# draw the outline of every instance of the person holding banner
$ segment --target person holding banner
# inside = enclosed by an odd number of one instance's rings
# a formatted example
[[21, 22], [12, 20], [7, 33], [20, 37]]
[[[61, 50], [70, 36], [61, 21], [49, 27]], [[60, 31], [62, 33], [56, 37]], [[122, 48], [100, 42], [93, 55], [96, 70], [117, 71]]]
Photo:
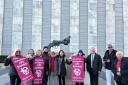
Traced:
[[[73, 55], [73, 56], [71, 56], [71, 58], [70, 58], [70, 65], [72, 63], [72, 70], [73, 72], [72, 72], [72, 80], [73, 82], [76, 82], [76, 85], [84, 85], [84, 76], [83, 75], [84, 75], [84, 71], [85, 71], [85, 62], [86, 62], [86, 58], [85, 58], [85, 55], [84, 52], [82, 50], [79, 50], [77, 55]], [[79, 73], [79, 76], [77, 74]], [[77, 64], [79, 64], [78, 66]], [[82, 66], [81, 68], [80, 66]], [[78, 69], [80, 69], [79, 71]], [[76, 63], [78, 63], [76, 64]], [[79, 66], [79, 65], [81, 65]], [[77, 70], [76, 70], [77, 69]], [[76, 76], [77, 75], [77, 76]]]
[[57, 73], [59, 81], [59, 85], [65, 85], [65, 81], [66, 71], [66, 65], [67, 61], [66, 56], [63, 50], [60, 50], [58, 55], [56, 56], [57, 64]]
[[57, 76], [57, 64], [55, 52], [51, 52], [50, 59], [50, 80], [49, 84], [52, 85], [58, 85]]
[[[85, 61], [86, 61], [84, 52], [81, 50], [80, 49], [77, 55], [78, 56], [85, 58], [84, 59], [83, 63], [84, 61], [84, 68], [83, 66], [85, 72]], [[84, 82], [76, 82], [76, 85], [84, 85]], [[84, 74], [84, 73], [83, 72], [83, 74]]]
[[22, 85], [31, 85], [32, 83], [33, 77], [32, 72], [30, 67], [28, 58], [27, 58], [23, 56], [21, 56], [21, 52], [22, 51], [18, 50], [14, 53], [16, 54], [13, 56], [8, 57], [5, 62], [5, 66], [9, 65], [9, 63], [11, 68], [10, 69], [10, 81], [11, 85], [20, 85], [20, 84], [22, 81]]
[[99, 73], [101, 72], [102, 68], [102, 60], [100, 55], [96, 53], [95, 48], [92, 48], [91, 50], [91, 54], [87, 56], [86, 63], [87, 72], [89, 72], [90, 76], [90, 84], [93, 85], [98, 85], [98, 81]]
[[43, 57], [42, 56], [42, 50], [39, 50], [36, 52], [36, 56], [32, 58], [34, 59], [31, 59], [31, 61], [33, 72], [34, 79], [33, 82], [34, 85], [42, 85], [44, 77], [43, 78], [44, 70], [44, 66], [45, 62]]
[[49, 73], [49, 64], [50, 60], [49, 62], [50, 58], [48, 46], [44, 46], [43, 51], [43, 55], [42, 56], [44, 59], [45, 64], [44, 67], [44, 72], [42, 85], [47, 85]]
[[20, 77], [19, 76], [17, 72], [11, 59], [11, 57], [16, 56], [21, 56], [21, 51], [20, 50], [16, 50], [14, 55], [12, 56], [8, 56], [5, 60], [4, 66], [5, 65], [6, 66], [10, 65], [9, 73], [10, 79], [10, 85], [20, 85], [21, 83]]

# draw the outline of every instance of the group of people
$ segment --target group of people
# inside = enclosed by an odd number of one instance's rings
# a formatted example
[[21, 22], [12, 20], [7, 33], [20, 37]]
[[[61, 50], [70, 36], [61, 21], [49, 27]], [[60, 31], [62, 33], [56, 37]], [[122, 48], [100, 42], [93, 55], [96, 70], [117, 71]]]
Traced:
[[103, 61], [105, 66], [106, 72], [106, 85], [113, 85], [111, 84], [113, 79], [113, 81], [116, 81], [114, 82], [115, 84], [116, 85], [128, 85], [128, 61], [126, 57], [125, 59], [123, 52], [122, 51], [118, 51], [114, 50], [112, 45], [110, 43], [108, 46], [108, 49], [105, 53], [104, 58], [103, 56]]
[[[61, 49], [57, 55], [55, 52], [49, 52], [49, 50], [47, 46], [45, 46], [42, 51], [40, 48], [36, 53], [35, 53], [33, 49], [31, 49], [27, 52], [29, 53], [24, 57], [27, 57], [29, 61], [29, 64], [33, 72], [33, 64], [34, 60], [38, 57], [39, 59], [39, 57], [44, 59], [45, 64], [44, 65], [44, 69], [42, 83], [39, 85], [47, 85], [49, 79], [49, 81], [50, 85], [65, 85], [66, 68], [66, 63], [68, 63], [68, 60], [66, 58], [65, 52], [62, 50]], [[22, 55], [21, 50], [16, 50], [14, 55], [8, 56], [5, 61], [5, 64], [3, 65], [7, 66], [10, 65], [10, 69], [9, 73], [10, 79], [10, 85], [21, 85], [21, 80], [19, 76], [13, 63], [11, 58], [14, 57], [18, 56], [19, 57], [21, 56], [22, 58]], [[37, 85], [33, 83], [32, 85]]]
[[[111, 81], [113, 76], [114, 78], [113, 82], [115, 80], [117, 85], [127, 85], [128, 81], [128, 65], [127, 58], [126, 60], [123, 56], [123, 52], [114, 50], [112, 45], [110, 43], [108, 46], [108, 50], [106, 51], [104, 56], [103, 59], [102, 58], [97, 52], [96, 54], [95, 48], [91, 48], [91, 50], [90, 54], [86, 57], [83, 51], [81, 50], [78, 51], [77, 56], [82, 57], [80, 56], [84, 57], [84, 61], [82, 62], [86, 63], [86, 69], [90, 76], [90, 85], [99, 85], [98, 82], [99, 75], [102, 70], [102, 64], [103, 66], [102, 60], [103, 60], [105, 66], [106, 72], [106, 85], [111, 85]], [[70, 57], [66, 57], [66, 55], [64, 51], [62, 50], [59, 51], [58, 54], [52, 51], [53, 52], [49, 52], [49, 50], [47, 46], [46, 46], [42, 49], [44, 50], [37, 50], [36, 54], [33, 49], [30, 49], [27, 54], [26, 57], [29, 61], [29, 64], [33, 72], [33, 64], [34, 60], [38, 57], [43, 58], [45, 63], [44, 65], [44, 69], [42, 83], [39, 85], [47, 85], [49, 80], [49, 85], [66, 85], [65, 82], [65, 78], [67, 73], [66, 68], [67, 70], [66, 65], [68, 65], [72, 64], [72, 60]], [[5, 64], [3, 65], [7, 66], [10, 65], [10, 69], [9, 73], [10, 79], [10, 85], [21, 85], [21, 80], [18, 74], [12, 61], [11, 57], [18, 56], [22, 56], [21, 50], [16, 50], [14, 55], [12, 56], [8, 56], [5, 61]], [[84, 85], [84, 82], [75, 82], [75, 85]], [[33, 83], [32, 83], [32, 85], [37, 85]], [[85, 72], [85, 69], [84, 70]]]

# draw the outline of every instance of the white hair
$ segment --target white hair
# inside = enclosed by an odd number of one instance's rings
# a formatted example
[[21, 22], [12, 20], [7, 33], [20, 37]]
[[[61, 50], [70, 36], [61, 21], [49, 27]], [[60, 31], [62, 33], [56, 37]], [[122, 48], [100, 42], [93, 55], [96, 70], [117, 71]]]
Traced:
[[11, 56], [15, 56], [16, 51], [21, 49], [17, 48], [14, 48], [16, 49], [12, 52]]
[[91, 47], [90, 51], [91, 50], [94, 50], [92, 49], [96, 50], [95, 47]]
[[116, 51], [116, 57], [119, 53], [120, 54], [123, 56], [124, 55], [122, 51], [118, 51], [117, 53]]

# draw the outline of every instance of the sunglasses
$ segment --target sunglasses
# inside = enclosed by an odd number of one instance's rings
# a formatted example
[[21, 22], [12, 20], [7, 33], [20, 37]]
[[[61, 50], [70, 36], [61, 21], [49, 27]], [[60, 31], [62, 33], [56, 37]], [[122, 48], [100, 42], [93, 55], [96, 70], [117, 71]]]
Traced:
[[109, 47], [107, 48], [111, 48], [113, 47]]

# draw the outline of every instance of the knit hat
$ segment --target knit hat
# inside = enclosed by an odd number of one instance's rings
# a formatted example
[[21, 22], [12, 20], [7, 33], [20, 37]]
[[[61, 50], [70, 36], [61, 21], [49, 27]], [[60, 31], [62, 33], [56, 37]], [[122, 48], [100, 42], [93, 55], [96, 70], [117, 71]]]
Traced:
[[44, 46], [43, 51], [46, 47], [48, 50], [48, 46]]
[[81, 53], [83, 54], [81, 55], [85, 55], [83, 51], [81, 49], [80, 51], [79, 49], [78, 54]]

